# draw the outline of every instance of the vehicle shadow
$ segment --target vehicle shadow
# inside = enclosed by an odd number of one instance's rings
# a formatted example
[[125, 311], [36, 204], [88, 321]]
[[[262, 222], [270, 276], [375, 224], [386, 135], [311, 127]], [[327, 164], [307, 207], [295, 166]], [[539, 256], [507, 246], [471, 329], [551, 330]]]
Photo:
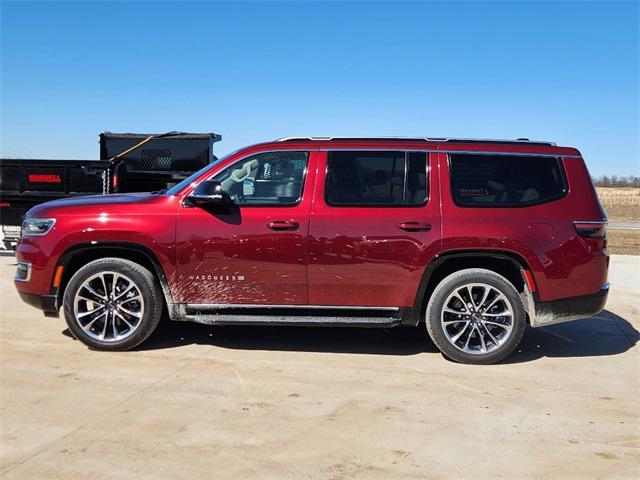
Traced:
[[544, 357], [578, 357], [609, 356], [623, 353], [634, 347], [640, 338], [640, 334], [628, 320], [608, 310], [605, 310], [596, 316], [586, 319], [538, 328], [528, 328], [522, 341], [516, 352], [501, 363], [518, 363], [527, 362]]
[[[437, 347], [428, 339], [424, 326], [416, 328], [369, 329], [361, 328], [224, 326], [218, 327], [188, 323], [167, 321], [162, 321], [156, 332], [137, 350], [151, 350], [172, 348], [192, 344], [209, 345], [232, 349], [251, 350], [317, 352], [393, 355], [414, 355], [420, 353], [438, 353]], [[528, 362], [544, 357], [576, 357], [617, 355], [631, 349], [638, 341], [640, 334], [627, 320], [606, 310], [597, 316], [583, 320], [534, 329], [528, 328], [518, 350], [502, 363], [517, 363]]]
[[424, 352], [438, 352], [437, 348], [426, 338], [426, 331], [421, 328], [394, 328], [388, 329], [372, 328], [322, 327], [265, 326], [214, 326], [191, 323], [173, 322], [167, 320], [161, 323], [155, 333], [137, 349], [142, 350], [151, 350], [169, 348], [190, 344], [204, 344], [232, 349], [249, 350], [316, 352], [394, 355], [411, 355]]

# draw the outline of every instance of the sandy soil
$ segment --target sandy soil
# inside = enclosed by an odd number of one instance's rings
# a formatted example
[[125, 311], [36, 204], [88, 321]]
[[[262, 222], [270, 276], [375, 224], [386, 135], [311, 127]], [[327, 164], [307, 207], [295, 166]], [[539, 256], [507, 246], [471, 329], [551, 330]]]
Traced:
[[13, 257], [0, 257], [0, 475], [3, 479], [202, 478], [344, 479], [421, 478], [638, 478], [640, 467], [640, 358], [637, 345], [640, 316], [640, 257], [613, 256], [611, 270], [612, 289], [607, 310], [596, 318], [528, 331], [518, 352], [507, 363], [485, 367], [457, 365], [442, 358], [421, 329], [380, 330], [210, 327], [186, 324], [165, 324], [140, 351], [109, 354], [91, 351], [68, 336], [63, 320], [46, 318], [20, 301], [12, 284]]

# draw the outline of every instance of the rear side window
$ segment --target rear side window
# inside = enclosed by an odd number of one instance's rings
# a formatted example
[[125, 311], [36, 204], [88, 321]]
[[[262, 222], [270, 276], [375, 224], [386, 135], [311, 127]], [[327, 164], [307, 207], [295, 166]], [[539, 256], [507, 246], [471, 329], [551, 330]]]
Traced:
[[460, 206], [477, 207], [513, 207], [534, 205], [551, 201], [562, 197], [566, 192], [566, 184], [563, 170], [559, 159], [554, 157], [456, 154], [451, 154], [450, 159], [450, 170], [452, 191], [455, 203]]
[[336, 151], [328, 153], [327, 177], [325, 190], [327, 203], [336, 206], [412, 206], [425, 205], [427, 198], [427, 160], [425, 152], [384, 151]]

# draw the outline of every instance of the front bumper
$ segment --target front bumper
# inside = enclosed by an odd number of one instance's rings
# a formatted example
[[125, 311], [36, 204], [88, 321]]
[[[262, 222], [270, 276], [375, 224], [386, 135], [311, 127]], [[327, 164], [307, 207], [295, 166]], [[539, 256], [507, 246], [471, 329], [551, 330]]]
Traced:
[[43, 311], [46, 317], [57, 317], [59, 316], [58, 312], [57, 297], [56, 295], [40, 295], [18, 291], [19, 295], [24, 302]]
[[608, 295], [609, 289], [609, 285], [607, 282], [597, 294], [568, 298], [547, 302], [535, 302], [535, 314], [531, 320], [531, 326], [536, 327], [565, 322], [595, 316], [604, 309]]

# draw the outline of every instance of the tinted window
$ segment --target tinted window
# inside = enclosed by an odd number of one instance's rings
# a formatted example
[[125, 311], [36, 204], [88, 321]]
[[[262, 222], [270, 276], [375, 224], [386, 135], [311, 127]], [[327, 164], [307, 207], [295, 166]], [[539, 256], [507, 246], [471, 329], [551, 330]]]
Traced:
[[221, 182], [223, 190], [229, 193], [233, 201], [238, 205], [290, 205], [298, 203], [301, 198], [308, 157], [308, 152], [284, 152], [266, 153], [254, 155], [234, 164], [215, 176], [214, 179]]
[[401, 152], [337, 151], [328, 153], [328, 162], [326, 186], [326, 199], [330, 205], [423, 205], [427, 198], [427, 169], [426, 152]]
[[562, 197], [565, 192], [565, 184], [560, 162], [557, 158], [495, 155], [450, 155], [451, 184], [454, 200], [458, 205], [465, 206], [498, 207], [523, 206], [541, 203]]

